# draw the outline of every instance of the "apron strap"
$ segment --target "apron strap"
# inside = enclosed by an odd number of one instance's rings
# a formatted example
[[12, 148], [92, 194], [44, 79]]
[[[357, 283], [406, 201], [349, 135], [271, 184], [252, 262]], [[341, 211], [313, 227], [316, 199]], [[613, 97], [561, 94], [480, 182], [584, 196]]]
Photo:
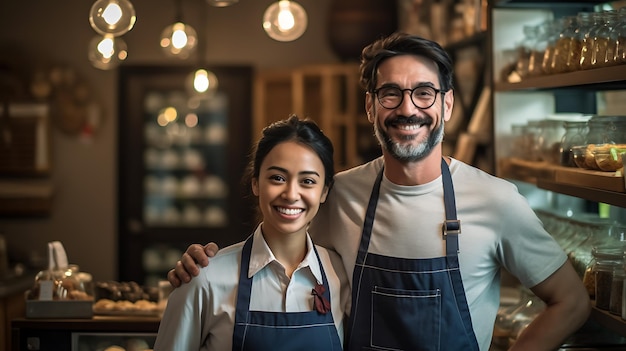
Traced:
[[442, 225], [443, 237], [446, 241], [446, 256], [457, 256], [459, 251], [458, 235], [461, 233], [461, 224], [457, 217], [454, 189], [449, 168], [443, 157], [441, 163], [441, 164], [444, 193], [444, 202], [446, 219]]

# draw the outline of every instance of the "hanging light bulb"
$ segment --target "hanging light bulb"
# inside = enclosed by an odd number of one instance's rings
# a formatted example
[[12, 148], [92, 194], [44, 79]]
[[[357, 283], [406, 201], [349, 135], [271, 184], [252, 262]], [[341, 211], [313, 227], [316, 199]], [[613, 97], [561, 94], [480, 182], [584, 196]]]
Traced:
[[293, 1], [283, 0], [274, 3], [267, 8], [264, 14], [263, 21], [263, 27], [267, 34], [273, 39], [283, 42], [292, 41], [298, 39], [305, 31], [307, 27], [307, 15], [303, 7], [299, 4]]
[[126, 33], [132, 29], [136, 20], [136, 15], [135, 10], [132, 4], [129, 0], [97, 0], [92, 6], [89, 15], [89, 21], [92, 28], [98, 33], [102, 35], [109, 34], [115, 36], [120, 36]]
[[177, 22], [163, 29], [161, 36], [160, 46], [162, 47], [166, 54], [183, 59], [187, 58], [195, 51], [197, 44], [197, 34], [194, 28], [181, 22]]
[[167, 55], [177, 57], [181, 59], [186, 59], [195, 51], [198, 39], [195, 29], [191, 26], [183, 23], [182, 18], [183, 9], [182, 8], [182, 0], [174, 0], [175, 4], [175, 23], [167, 27], [162, 31], [160, 45]]
[[94, 37], [90, 42], [88, 52], [88, 58], [94, 67], [104, 70], [109, 70], [117, 67], [120, 63], [126, 59], [127, 55], [127, 46], [124, 40], [118, 37], [114, 37], [113, 35], [107, 34], [107, 35]]
[[216, 75], [212, 72], [204, 68], [199, 68], [191, 73], [187, 78], [187, 89], [190, 95], [198, 97], [208, 97], [213, 95], [217, 91], [218, 85], [218, 79]]
[[206, 0], [208, 4], [209, 4], [216, 7], [225, 7], [233, 5], [239, 2], [237, 1], [239, 0]]

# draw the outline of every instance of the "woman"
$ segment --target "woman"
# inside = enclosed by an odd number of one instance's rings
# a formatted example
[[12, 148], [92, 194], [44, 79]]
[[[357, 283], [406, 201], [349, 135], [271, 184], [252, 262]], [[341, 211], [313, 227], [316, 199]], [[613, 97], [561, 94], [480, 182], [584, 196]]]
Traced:
[[344, 313], [349, 295], [347, 280], [340, 258], [334, 253], [313, 245], [307, 231], [308, 224], [318, 212], [320, 204], [324, 202], [333, 181], [333, 148], [331, 143], [314, 122], [292, 116], [288, 119], [276, 122], [265, 128], [251, 158], [248, 175], [253, 193], [257, 198], [262, 220], [253, 234], [245, 241], [221, 250], [201, 272], [198, 278], [173, 291], [169, 298], [160, 326], [154, 350], [294, 350], [299, 349], [322, 350], [340, 350], [342, 346]]

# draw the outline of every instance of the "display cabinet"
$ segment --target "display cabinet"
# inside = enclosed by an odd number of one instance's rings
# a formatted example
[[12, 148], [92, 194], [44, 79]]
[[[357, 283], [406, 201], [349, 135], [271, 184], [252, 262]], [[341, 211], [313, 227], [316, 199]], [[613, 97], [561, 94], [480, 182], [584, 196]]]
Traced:
[[168, 67], [141, 67], [125, 66], [120, 69], [119, 84], [119, 110], [118, 227], [119, 235], [118, 280], [156, 286], [158, 280], [166, 279], [166, 272], [173, 267], [189, 244], [215, 242], [221, 247], [243, 240], [253, 229], [253, 208], [247, 187], [243, 186], [242, 180], [250, 150], [252, 115], [252, 69], [247, 66], [207, 66], [217, 79], [217, 90], [202, 95], [192, 92], [190, 77], [195, 67], [172, 66]]
[[[489, 1], [489, 45], [492, 56], [492, 103], [496, 160], [496, 174], [501, 177], [521, 182], [553, 194], [563, 194], [584, 200], [589, 205], [604, 203], [618, 208], [626, 208], [626, 196], [623, 171], [609, 172], [594, 171], [562, 166], [550, 162], [521, 160], [512, 156], [513, 152], [511, 145], [512, 126], [555, 113], [603, 114], [610, 109], [607, 96], [626, 92], [626, 68], [625, 64], [561, 73], [544, 74], [509, 80], [502, 73], [511, 62], [508, 56], [523, 39], [523, 25], [534, 25], [542, 21], [576, 14], [580, 12], [596, 12], [611, 8], [614, 4], [604, 1], [513, 1]], [[620, 317], [598, 309], [594, 308], [590, 318], [607, 328], [625, 337], [626, 333], [626, 322]]]
[[70, 351], [119, 349], [130, 350], [150, 350], [154, 345], [160, 322], [160, 317], [101, 316], [97, 316], [91, 319], [33, 319], [17, 318], [12, 321], [12, 345], [10, 351], [24, 351], [28, 350], [47, 351], [65, 350]]

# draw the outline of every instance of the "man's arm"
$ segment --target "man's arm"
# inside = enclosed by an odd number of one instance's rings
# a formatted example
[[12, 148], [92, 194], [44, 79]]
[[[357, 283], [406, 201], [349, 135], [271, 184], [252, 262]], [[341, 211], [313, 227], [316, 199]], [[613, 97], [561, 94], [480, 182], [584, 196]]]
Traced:
[[542, 313], [537, 316], [519, 336], [516, 342], [508, 351], [523, 350], [557, 350], [564, 340], [579, 329], [586, 321], [591, 311], [591, 302], [583, 283], [568, 260], [564, 265], [544, 281], [531, 288], [532, 292], [546, 303], [547, 307]]
[[212, 242], [210, 242], [204, 246], [197, 244], [191, 244], [181, 258], [176, 264], [175, 268], [170, 270], [167, 275], [168, 280], [175, 289], [184, 283], [188, 283], [192, 278], [198, 275], [200, 271], [198, 265], [205, 268], [209, 263], [209, 257], [213, 257], [219, 249], [218, 245]]

